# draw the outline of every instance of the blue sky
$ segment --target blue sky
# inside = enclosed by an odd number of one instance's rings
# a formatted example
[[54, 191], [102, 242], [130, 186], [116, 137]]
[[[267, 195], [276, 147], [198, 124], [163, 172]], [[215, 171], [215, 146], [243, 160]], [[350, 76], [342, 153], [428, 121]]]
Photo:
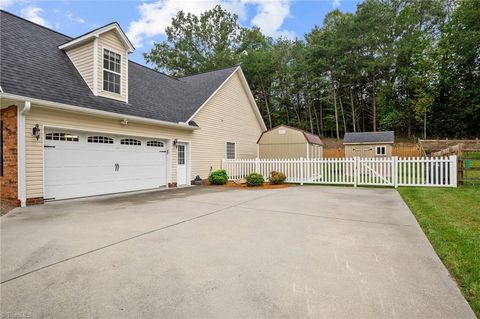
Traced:
[[170, 23], [172, 17], [179, 10], [198, 14], [218, 4], [237, 14], [241, 25], [246, 26], [258, 26], [263, 33], [274, 37], [281, 36], [292, 38], [301, 37], [315, 25], [321, 25], [324, 17], [328, 12], [336, 8], [346, 12], [354, 12], [360, 0], [321, 0], [311, 1], [275, 0], [165, 0], [143, 1], [78, 1], [60, 0], [56, 1], [14, 0], [0, 0], [1, 7], [5, 10], [73, 37], [80, 35], [98, 27], [114, 21], [118, 21], [136, 47], [136, 51], [129, 56], [131, 60], [144, 64], [142, 53], [150, 51], [154, 42], [165, 40], [164, 30]]

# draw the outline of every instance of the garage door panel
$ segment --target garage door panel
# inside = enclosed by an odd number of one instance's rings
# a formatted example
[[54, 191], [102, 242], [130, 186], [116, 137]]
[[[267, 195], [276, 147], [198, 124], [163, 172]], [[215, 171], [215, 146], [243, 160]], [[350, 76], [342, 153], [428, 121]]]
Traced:
[[[147, 189], [155, 188], [166, 185], [166, 155], [163, 148], [146, 146], [146, 140], [136, 138], [136, 144], [139, 140], [142, 145], [121, 145], [120, 141], [129, 137], [120, 137], [106, 136], [96, 133], [56, 133], [57, 137], [62, 134], [70, 136], [74, 135], [79, 137], [77, 141], [46, 140], [44, 167], [45, 171], [45, 192], [44, 197], [47, 199], [51, 198], [60, 199]], [[109, 144], [112, 140], [114, 144]]]

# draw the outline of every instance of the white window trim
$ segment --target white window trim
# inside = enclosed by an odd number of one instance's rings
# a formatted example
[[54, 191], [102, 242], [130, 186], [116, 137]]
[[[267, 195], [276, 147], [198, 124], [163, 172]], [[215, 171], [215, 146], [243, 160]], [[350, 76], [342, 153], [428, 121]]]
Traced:
[[[101, 64], [102, 66], [101, 71], [102, 69], [101, 75], [102, 79], [101, 84], [101, 91], [110, 94], [119, 95], [117, 96], [122, 96], [122, 66], [123, 55], [114, 49], [109, 48], [111, 47], [101, 46], [101, 59], [102, 63]], [[105, 70], [104, 63], [104, 58], [105, 50], [107, 50], [114, 53], [119, 55], [120, 57], [120, 68], [121, 72], [120, 73], [106, 69]], [[104, 71], [110, 72], [112, 73], [120, 76], [119, 89], [119, 93], [113, 92], [106, 90], [104, 90]]]
[[226, 143], [225, 141], [225, 158], [227, 159], [231, 159], [229, 158], [228, 157], [228, 143], [230, 143], [234, 145], [234, 158], [232, 159], [236, 159], [237, 158], [237, 154], [236, 150], [237, 150], [236, 146], [236, 142], [227, 141]]
[[[387, 156], [387, 151], [386, 146], [376, 146], [375, 151], [375, 155], [378, 156]], [[384, 154], [381, 154], [377, 151], [381, 148], [384, 148], [385, 152]]]

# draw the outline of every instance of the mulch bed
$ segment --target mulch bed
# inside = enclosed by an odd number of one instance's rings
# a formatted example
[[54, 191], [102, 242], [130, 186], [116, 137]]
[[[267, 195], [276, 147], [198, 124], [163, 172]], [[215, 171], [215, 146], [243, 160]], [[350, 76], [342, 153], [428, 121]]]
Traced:
[[236, 188], [255, 189], [277, 189], [290, 187], [292, 185], [284, 184], [279, 184], [277, 185], [266, 182], [261, 186], [250, 187], [245, 184], [237, 184], [232, 181], [229, 181], [228, 183], [223, 186], [227, 187]]

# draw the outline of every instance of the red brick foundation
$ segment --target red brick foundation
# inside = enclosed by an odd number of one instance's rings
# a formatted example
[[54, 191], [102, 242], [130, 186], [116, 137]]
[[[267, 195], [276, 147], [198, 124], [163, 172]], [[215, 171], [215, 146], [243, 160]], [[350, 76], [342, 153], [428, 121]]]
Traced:
[[35, 198], [27, 198], [26, 201], [26, 205], [33, 205], [44, 204], [44, 198], [42, 197], [39, 197]]
[[11, 106], [1, 111], [3, 147], [2, 151], [3, 163], [3, 171], [0, 177], [1, 199], [10, 203], [15, 206], [19, 206], [18, 193], [17, 148], [17, 110], [16, 106]]
[[[208, 179], [202, 179], [201, 182], [202, 182], [201, 185], [209, 185], [209, 183]], [[196, 185], [195, 182], [195, 180], [192, 180], [191, 183], [191, 185]]]

